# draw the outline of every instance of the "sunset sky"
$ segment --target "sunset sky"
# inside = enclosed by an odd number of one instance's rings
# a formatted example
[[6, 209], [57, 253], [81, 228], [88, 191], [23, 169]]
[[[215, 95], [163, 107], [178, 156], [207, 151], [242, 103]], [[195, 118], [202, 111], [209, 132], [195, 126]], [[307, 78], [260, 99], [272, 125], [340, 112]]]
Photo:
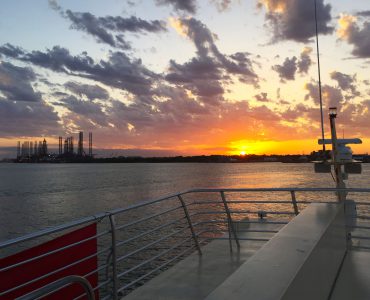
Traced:
[[[7, 156], [18, 140], [39, 140], [44, 136], [54, 148], [59, 136], [77, 135], [78, 131], [93, 131], [94, 147], [102, 149], [123, 149], [121, 154], [140, 155], [174, 155], [262, 153], [271, 154], [308, 153], [319, 148], [317, 141], [321, 134], [318, 96], [314, 12], [314, 0], [127, 0], [51, 1], [2, 0], [0, 12], [0, 156]], [[362, 137], [364, 144], [354, 148], [356, 152], [370, 152], [370, 1], [317, 0], [324, 111], [326, 124], [328, 106], [338, 106], [338, 135], [348, 137]]]

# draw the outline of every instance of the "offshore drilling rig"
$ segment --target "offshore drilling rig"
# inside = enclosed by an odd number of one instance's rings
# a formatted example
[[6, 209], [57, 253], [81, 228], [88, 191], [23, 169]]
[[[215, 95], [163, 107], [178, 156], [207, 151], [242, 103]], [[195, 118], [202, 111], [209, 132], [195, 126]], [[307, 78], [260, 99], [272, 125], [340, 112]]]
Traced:
[[92, 158], [93, 157], [92, 148], [92, 134], [93, 133], [89, 132], [89, 136], [88, 153], [86, 153], [84, 149], [83, 133], [81, 130], [78, 135], [77, 152], [74, 151], [74, 140], [73, 136], [68, 137], [64, 139], [64, 148], [63, 145], [63, 137], [59, 135], [59, 156], [62, 157], [77, 157], [79, 158], [84, 157], [88, 157]]
[[87, 154], [84, 149], [83, 133], [84, 132], [80, 131], [78, 136], [77, 151], [75, 151], [74, 140], [73, 136], [66, 137], [63, 141], [63, 136], [59, 136], [58, 142], [58, 153], [53, 154], [48, 151], [48, 146], [47, 142], [45, 138], [41, 141], [38, 142], [26, 141], [22, 143], [18, 140], [17, 147], [17, 156], [16, 161], [21, 162], [48, 162], [56, 161], [54, 162], [69, 160], [71, 161], [90, 160], [93, 158], [92, 147], [92, 132], [89, 132], [88, 150]]

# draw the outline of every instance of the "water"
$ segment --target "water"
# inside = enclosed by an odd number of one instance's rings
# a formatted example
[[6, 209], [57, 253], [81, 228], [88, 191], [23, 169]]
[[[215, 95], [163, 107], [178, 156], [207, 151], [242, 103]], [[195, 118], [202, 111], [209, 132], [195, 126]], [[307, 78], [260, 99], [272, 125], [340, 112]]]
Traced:
[[[139, 201], [152, 199], [167, 194], [192, 188], [215, 187], [235, 188], [240, 187], [334, 187], [334, 182], [329, 174], [313, 174], [313, 164], [252, 163], [248, 164], [203, 164], [195, 163], [177, 164], [173, 163], [163, 164], [144, 164], [0, 164], [0, 240], [4, 240], [99, 212], [130, 205]], [[370, 187], [370, 165], [363, 164], [363, 175], [351, 175], [348, 183], [348, 187]]]

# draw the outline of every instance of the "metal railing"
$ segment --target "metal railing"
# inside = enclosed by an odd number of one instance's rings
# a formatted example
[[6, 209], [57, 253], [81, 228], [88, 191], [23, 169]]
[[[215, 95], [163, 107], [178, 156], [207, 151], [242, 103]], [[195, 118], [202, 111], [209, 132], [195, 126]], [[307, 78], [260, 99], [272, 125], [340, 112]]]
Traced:
[[[143, 202], [124, 208], [109, 211], [0, 243], [0, 250], [7, 255], [62, 235], [71, 230], [93, 223], [98, 224], [98, 230], [96, 235], [35, 257], [1, 268], [0, 273], [42, 258], [77, 246], [92, 239], [97, 239], [98, 243], [97, 253], [85, 257], [75, 262], [19, 285], [0, 292], [0, 297], [6, 298], [8, 294], [37, 282], [79, 263], [97, 257], [98, 267], [86, 274], [79, 275], [85, 278], [94, 275], [98, 275], [98, 284], [92, 287], [92, 293], [99, 292], [101, 299], [118, 299], [186, 256], [195, 251], [202, 255], [201, 246], [213, 240], [228, 240], [231, 251], [233, 242], [240, 248], [240, 241], [249, 240], [265, 242], [277, 231], [266, 226], [270, 225], [285, 225], [306, 206], [313, 202], [331, 203], [338, 201], [335, 193], [345, 192], [352, 197], [357, 197], [356, 205], [360, 208], [357, 213], [347, 217], [349, 236], [355, 249], [370, 249], [370, 227], [367, 223], [370, 219], [370, 189], [301, 188], [246, 188], [242, 189], [194, 189]], [[247, 227], [242, 230], [236, 228], [238, 224], [251, 225], [256, 223], [266, 225], [265, 229], [255, 229]], [[251, 236], [240, 235], [241, 231], [256, 234]], [[84, 293], [74, 299], [80, 299], [86, 295]]]
[[49, 295], [54, 293], [54, 292], [66, 287], [74, 283], [78, 283], [84, 288], [86, 296], [87, 296], [88, 300], [95, 300], [95, 296], [90, 283], [86, 278], [80, 276], [72, 275], [60, 279], [53, 282], [44, 286], [43, 287], [16, 299], [19, 300], [29, 300], [38, 299]]

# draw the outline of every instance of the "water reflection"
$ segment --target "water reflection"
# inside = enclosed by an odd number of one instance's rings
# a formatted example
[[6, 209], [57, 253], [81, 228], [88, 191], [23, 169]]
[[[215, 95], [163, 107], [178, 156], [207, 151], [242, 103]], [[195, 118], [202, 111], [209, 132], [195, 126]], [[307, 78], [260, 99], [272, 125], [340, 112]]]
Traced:
[[[334, 187], [334, 182], [328, 174], [314, 174], [312, 164], [257, 163], [253, 164], [204, 164], [191, 163], [187, 164], [36, 164], [0, 164], [0, 240], [6, 239], [85, 216], [119, 207], [123, 207], [143, 200], [150, 199], [174, 192], [193, 188], [212, 187], [238, 188], [245, 187]], [[355, 175], [350, 177], [348, 187], [369, 187], [370, 177], [370, 166], [363, 164], [363, 175], [359, 176]], [[290, 200], [289, 193], [282, 194], [278, 193], [269, 194], [253, 193], [240, 195], [231, 195], [237, 199], [277, 199]], [[297, 197], [300, 201], [309, 195], [297, 193]], [[327, 198], [323, 195], [320, 200]], [[254, 205], [247, 208], [254, 209]]]

